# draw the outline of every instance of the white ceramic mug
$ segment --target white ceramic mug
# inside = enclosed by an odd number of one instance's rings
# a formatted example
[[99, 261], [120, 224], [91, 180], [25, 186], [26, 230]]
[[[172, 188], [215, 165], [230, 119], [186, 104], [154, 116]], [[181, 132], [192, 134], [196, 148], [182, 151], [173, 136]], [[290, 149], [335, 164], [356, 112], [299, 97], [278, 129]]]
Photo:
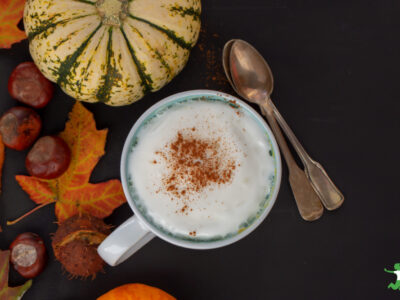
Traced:
[[[129, 205], [135, 214], [112, 232], [100, 245], [98, 249], [99, 254], [110, 266], [116, 266], [128, 258], [152, 239], [157, 236], [162, 239], [177, 246], [194, 249], [211, 249], [225, 246], [233, 243], [243, 238], [255, 229], [268, 215], [274, 204], [279, 190], [281, 178], [281, 160], [278, 147], [274, 137], [269, 127], [261, 116], [247, 104], [235, 97], [219, 92], [207, 90], [196, 90], [175, 94], [160, 101], [151, 107], [136, 121], [127, 138], [124, 147], [121, 160], [121, 179], [124, 191]], [[271, 188], [271, 192], [267, 195], [263, 210], [253, 222], [247, 227], [239, 231], [234, 235], [218, 240], [208, 241], [186, 240], [171, 236], [157, 228], [146, 219], [137, 207], [134, 198], [138, 197], [132, 193], [128, 185], [127, 174], [127, 159], [132, 147], [132, 142], [142, 123], [156, 114], [161, 109], [174, 103], [187, 100], [203, 98], [216, 99], [226, 101], [228, 104], [233, 102], [249, 113], [257, 120], [269, 139], [273, 154], [275, 166], [275, 172], [274, 183]]]

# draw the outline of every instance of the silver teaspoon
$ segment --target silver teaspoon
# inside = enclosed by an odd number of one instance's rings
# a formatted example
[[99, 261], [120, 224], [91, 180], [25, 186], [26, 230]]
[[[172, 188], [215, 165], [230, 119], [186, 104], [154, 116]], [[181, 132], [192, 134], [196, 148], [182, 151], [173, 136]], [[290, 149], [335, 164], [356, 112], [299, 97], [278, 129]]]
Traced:
[[[334, 210], [341, 206], [344, 200], [344, 196], [335, 185], [329, 177], [323, 167], [317, 162], [310, 158], [308, 154], [286, 122], [273, 103], [270, 98], [273, 88], [274, 83], [273, 76], [268, 64], [256, 49], [246, 42], [241, 40], [231, 40], [225, 44], [223, 52], [223, 65], [226, 75], [234, 90], [240, 95], [250, 101], [259, 104], [264, 112], [269, 108], [280, 125], [299, 156], [303, 163], [305, 168], [305, 173], [315, 191], [318, 195], [325, 207], [329, 210]], [[245, 90], [243, 86], [238, 86], [234, 80], [238, 77], [243, 77], [250, 76], [249, 85]], [[236, 69], [236, 73], [233, 73], [231, 63], [238, 64], [245, 68], [240, 69]]]

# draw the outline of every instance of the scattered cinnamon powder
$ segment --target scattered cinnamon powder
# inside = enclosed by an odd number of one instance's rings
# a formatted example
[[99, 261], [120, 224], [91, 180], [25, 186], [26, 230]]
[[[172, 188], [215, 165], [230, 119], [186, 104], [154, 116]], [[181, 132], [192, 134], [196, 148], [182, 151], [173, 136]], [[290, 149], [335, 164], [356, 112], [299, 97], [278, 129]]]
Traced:
[[200, 63], [205, 64], [205, 70], [201, 77], [203, 79], [205, 87], [223, 92], [232, 93], [232, 90], [226, 77], [222, 65], [222, 51], [224, 42], [217, 33], [211, 33], [209, 28], [205, 25], [203, 25], [199, 35], [198, 46], [199, 53], [195, 50], [193, 54], [194, 58], [202, 62]]
[[173, 200], [178, 200], [182, 207], [177, 213], [187, 214], [193, 210], [190, 206], [191, 198], [193, 201], [193, 195], [197, 195], [207, 188], [211, 189], [216, 185], [229, 184], [233, 179], [235, 171], [237, 167], [236, 162], [229, 153], [230, 149], [220, 138], [209, 138], [205, 139], [198, 136], [195, 128], [190, 128], [178, 132], [173, 140], [164, 147], [165, 151], [157, 151], [156, 154], [166, 161], [167, 172], [163, 176], [162, 181], [165, 191], [170, 194]]
[[180, 212], [183, 213], [189, 208], [187, 207], [189, 206], [185, 205], [181, 208]]
[[236, 165], [234, 161], [230, 159], [224, 159], [220, 153], [220, 140], [203, 140], [191, 134], [185, 134], [178, 132], [174, 140], [170, 143], [169, 148], [170, 151], [166, 154], [168, 166], [171, 171], [164, 179], [164, 183], [167, 187], [167, 191], [178, 197], [189, 192], [200, 192], [205, 188], [213, 184], [224, 184], [231, 181]]

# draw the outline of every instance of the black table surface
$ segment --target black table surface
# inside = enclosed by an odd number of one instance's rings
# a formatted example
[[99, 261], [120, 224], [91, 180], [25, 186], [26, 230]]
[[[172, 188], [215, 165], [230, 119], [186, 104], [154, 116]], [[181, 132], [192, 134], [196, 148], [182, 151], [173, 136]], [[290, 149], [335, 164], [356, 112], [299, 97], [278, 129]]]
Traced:
[[[3, 192], [0, 198], [0, 249], [6, 249], [17, 234], [27, 231], [36, 232], [44, 238], [50, 253], [48, 265], [23, 298], [41, 300], [94, 299], [112, 288], [126, 283], [141, 282], [164, 289], [179, 299], [203, 300], [210, 299], [391, 299], [400, 295], [400, 291], [388, 290], [387, 285], [396, 280], [395, 276], [384, 272], [384, 268], [393, 269], [393, 265], [400, 261], [399, 227], [400, 223], [399, 170], [400, 88], [400, 2], [396, 0], [369, 1], [365, 0], [204, 0], [203, 5], [203, 45], [194, 49], [187, 66], [168, 86], [130, 106], [114, 108], [99, 104], [84, 104], [94, 114], [99, 128], [109, 128], [105, 155], [94, 171], [91, 183], [119, 177], [119, 161], [124, 141], [132, 125], [145, 110], [161, 99], [176, 92], [207, 87], [233, 93], [227, 85], [209, 78], [210, 72], [220, 73], [220, 48], [230, 38], [242, 38], [253, 44], [267, 58], [274, 73], [276, 82], [273, 97], [279, 109], [312, 156], [322, 164], [346, 196], [345, 204], [336, 211], [326, 212], [320, 220], [308, 224], [300, 218], [288, 183], [288, 172], [284, 164], [281, 189], [276, 203], [267, 219], [249, 236], [230, 246], [214, 250], [198, 251], [176, 247], [156, 238], [119, 267], [109, 267], [93, 281], [69, 280], [50, 250], [51, 234], [56, 230], [54, 206], [47, 206], [16, 225], [7, 228], [5, 223], [32, 208], [34, 204], [18, 185], [13, 176], [25, 173], [24, 162], [25, 153], [7, 150], [3, 181]], [[17, 104], [7, 93], [7, 77], [19, 62], [31, 60], [26, 40], [7, 50], [0, 50], [0, 112]], [[57, 88], [52, 103], [40, 112], [44, 122], [43, 134], [54, 134], [62, 130], [74, 101]], [[126, 203], [106, 219], [107, 223], [119, 225], [132, 214]], [[9, 285], [19, 285], [25, 280], [12, 270]], [[213, 65], [204, 63], [213, 53], [217, 55]]]

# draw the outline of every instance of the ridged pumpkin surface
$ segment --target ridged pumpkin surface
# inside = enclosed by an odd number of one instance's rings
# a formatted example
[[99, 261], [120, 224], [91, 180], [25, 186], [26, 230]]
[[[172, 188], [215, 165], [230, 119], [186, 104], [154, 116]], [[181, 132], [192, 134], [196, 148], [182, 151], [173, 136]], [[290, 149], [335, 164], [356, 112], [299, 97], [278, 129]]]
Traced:
[[129, 104], [141, 98], [148, 92], [160, 89], [182, 70], [188, 59], [190, 50], [196, 43], [200, 29], [201, 0], [32, 0], [28, 0], [24, 11], [24, 23], [30, 45], [30, 51], [34, 61], [43, 74], [50, 80], [58, 83], [65, 92], [78, 100], [90, 102], [100, 102], [116, 106]]
[[157, 288], [149, 286], [142, 284], [126, 284], [116, 288], [97, 298], [97, 300], [175, 300], [177, 299], [163, 291]]

